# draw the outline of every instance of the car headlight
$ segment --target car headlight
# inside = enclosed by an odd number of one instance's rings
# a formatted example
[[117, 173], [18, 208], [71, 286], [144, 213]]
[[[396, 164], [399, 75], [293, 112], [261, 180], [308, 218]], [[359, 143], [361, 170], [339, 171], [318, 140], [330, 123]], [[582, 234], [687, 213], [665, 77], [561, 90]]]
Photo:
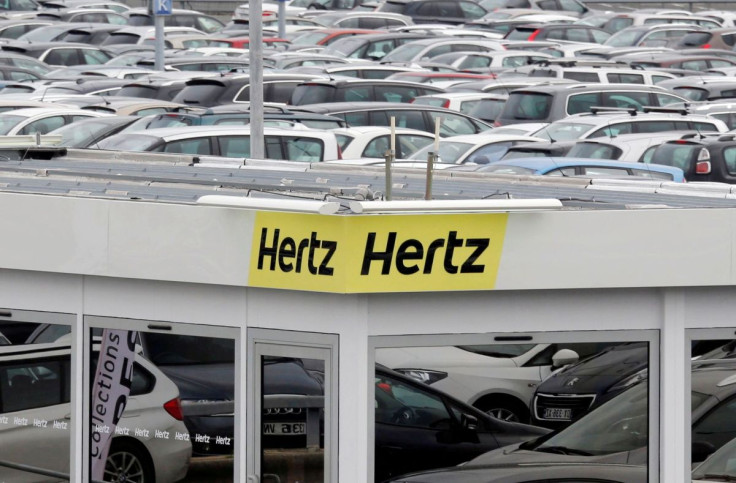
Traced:
[[607, 392], [621, 391], [630, 387], [648, 378], [648, 369], [643, 369], [627, 378], [620, 381], [610, 388], [609, 388]]
[[419, 381], [429, 385], [446, 378], [449, 375], [445, 372], [423, 369], [395, 369], [396, 371], [405, 375], [413, 378]]

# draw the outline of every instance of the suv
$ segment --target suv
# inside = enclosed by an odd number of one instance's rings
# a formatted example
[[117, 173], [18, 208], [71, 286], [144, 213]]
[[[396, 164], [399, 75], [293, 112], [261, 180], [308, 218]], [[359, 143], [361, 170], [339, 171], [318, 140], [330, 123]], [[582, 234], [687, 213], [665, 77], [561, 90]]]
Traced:
[[544, 24], [529, 24], [517, 26], [505, 35], [504, 39], [511, 40], [527, 40], [531, 41], [538, 40], [579, 42], [595, 44], [602, 44], [610, 38], [611, 34], [601, 29], [591, 26], [579, 24], [554, 23]]
[[704, 76], [688, 76], [661, 82], [661, 86], [691, 101], [708, 101], [731, 98], [736, 98], [736, 78], [730, 77], [714, 76], [710, 77]]
[[736, 183], [736, 135], [730, 134], [719, 136], [700, 136], [694, 134], [684, 136], [680, 139], [663, 143], [654, 150], [650, 162], [683, 168], [687, 181], [700, 181]]
[[687, 109], [645, 108], [643, 113], [630, 109], [592, 108], [589, 114], [577, 114], [554, 122], [531, 135], [536, 137], [558, 141], [593, 138], [610, 137], [615, 137], [622, 134], [637, 133], [656, 133], [668, 131], [691, 131], [715, 133], [725, 133], [729, 129], [723, 121], [711, 117], [689, 114]]
[[493, 128], [489, 124], [465, 114], [447, 109], [408, 103], [356, 102], [344, 102], [306, 105], [294, 110], [304, 111], [329, 115], [344, 119], [349, 126], [390, 126], [390, 118], [394, 116], [396, 127], [412, 128], [432, 133], [435, 133], [435, 122], [436, 118], [441, 118], [440, 135], [444, 137], [465, 134], [476, 134]]
[[[64, 473], [69, 473], [70, 430], [65, 430], [71, 409], [70, 400], [71, 345], [61, 340], [56, 343], [0, 347], [0, 416], [9, 418], [12, 422], [15, 418], [46, 422], [41, 428], [30, 424], [26, 426], [0, 425], [0, 435], [3, 441], [3, 460]], [[158, 368], [142, 356], [136, 354], [132, 375], [132, 382], [127, 407], [117, 425], [120, 430], [112, 438], [107, 467], [114, 481], [129, 481], [132, 472], [138, 472], [142, 481], [173, 482], [182, 479], [187, 472], [193, 447], [188, 439], [174, 439], [173, 434], [189, 432], [182, 421], [182, 410], [176, 385]], [[27, 481], [28, 474], [6, 468], [0, 468], [0, 481]], [[133, 428], [148, 428], [152, 437], [135, 436]], [[153, 438], [154, 431], [167, 431], [173, 436], [169, 439]], [[93, 363], [99, 347], [93, 355]]]
[[343, 79], [339, 80], [322, 80], [305, 82], [296, 86], [290, 97], [289, 104], [294, 105], [300, 105], [336, 102], [367, 102], [378, 101], [407, 103], [419, 96], [444, 92], [444, 89], [426, 84], [411, 82], [388, 80]]
[[543, 60], [532, 65], [528, 65], [501, 72], [498, 77], [508, 77], [521, 75], [533, 78], [563, 78], [583, 83], [622, 84], [643, 84], [652, 85], [664, 80], [673, 79], [675, 75], [656, 71], [648, 71], [641, 67], [632, 67], [627, 64], [620, 62], [601, 60], [580, 60], [556, 59], [554, 60]]
[[402, 14], [412, 18], [416, 24], [427, 23], [437, 23], [462, 24], [485, 16], [489, 12], [477, 3], [469, 0], [388, 0], [379, 6], [376, 11]]
[[550, 85], [518, 89], [512, 92], [495, 122], [496, 126], [518, 123], [529, 123], [552, 122], [574, 114], [587, 113], [595, 106], [602, 106], [616, 108], [630, 108], [640, 112], [647, 106], [664, 106], [674, 103], [686, 102], [686, 99], [673, 94], [665, 89], [655, 86], [615, 84], [603, 85], [592, 85], [574, 84], [572, 85]]

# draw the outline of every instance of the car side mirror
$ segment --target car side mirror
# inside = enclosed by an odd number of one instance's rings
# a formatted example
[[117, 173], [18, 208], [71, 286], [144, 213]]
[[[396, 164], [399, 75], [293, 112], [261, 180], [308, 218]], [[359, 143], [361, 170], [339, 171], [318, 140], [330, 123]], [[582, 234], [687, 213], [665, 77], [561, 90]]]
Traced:
[[559, 368], [566, 365], [571, 364], [578, 362], [579, 358], [578, 353], [570, 349], [561, 349], [555, 353], [552, 357], [552, 368]]
[[476, 431], [478, 428], [478, 419], [474, 416], [467, 414], [461, 414], [461, 424], [464, 429], [471, 431]]
[[716, 449], [713, 444], [705, 441], [693, 441], [691, 449], [691, 458], [693, 463], [703, 461], [709, 456], [716, 451]]
[[482, 165], [488, 164], [490, 163], [490, 159], [488, 156], [484, 155], [479, 155], [474, 158], [473, 161], [475, 164]]

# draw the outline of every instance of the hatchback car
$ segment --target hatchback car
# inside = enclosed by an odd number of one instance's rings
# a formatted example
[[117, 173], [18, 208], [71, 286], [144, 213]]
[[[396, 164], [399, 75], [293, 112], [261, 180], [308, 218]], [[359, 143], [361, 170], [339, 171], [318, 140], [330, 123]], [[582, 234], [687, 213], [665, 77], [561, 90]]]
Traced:
[[683, 170], [688, 181], [703, 181], [728, 183], [732, 184], [736, 183], [736, 135], [728, 134], [719, 136], [702, 136], [692, 135], [679, 139], [666, 142], [657, 147], [650, 158], [650, 162], [677, 167]]
[[[488, 164], [499, 160], [509, 148], [517, 144], [539, 141], [541, 139], [527, 136], [502, 135], [496, 134], [493, 130], [480, 134], [453, 136], [444, 138], [440, 140], [437, 152], [438, 158], [436, 167], [439, 169], [455, 165], [466, 164]], [[428, 145], [414, 153], [408, 160], [426, 162], [428, 158], [429, 153], [435, 151], [434, 145]]]
[[489, 12], [477, 3], [469, 0], [387, 0], [378, 7], [377, 11], [403, 14], [409, 17], [417, 24], [428, 23], [438, 23], [461, 24], [483, 17]]
[[[383, 158], [390, 146], [391, 127], [382, 127], [365, 126], [361, 127], [341, 128], [332, 130], [338, 141], [344, 159], [361, 158]], [[420, 149], [432, 143], [434, 139], [433, 135], [425, 131], [403, 128], [394, 128], [395, 140], [395, 157], [399, 159], [408, 157]]]
[[0, 135], [36, 134], [34, 133], [46, 134], [53, 130], [80, 120], [108, 116], [111, 114], [75, 109], [41, 108], [28, 108], [4, 112], [0, 120]]
[[529, 24], [517, 26], [505, 35], [504, 39], [511, 40], [537, 40], [579, 42], [595, 44], [604, 44], [612, 35], [602, 29], [590, 26], [577, 24], [573, 25], [560, 23], [561, 24]]
[[454, 465], [464, 462], [485, 451], [517, 442], [534, 438], [545, 433], [545, 429], [496, 419], [446, 394], [416, 380], [377, 364], [375, 374], [375, 481], [379, 482], [408, 472]]

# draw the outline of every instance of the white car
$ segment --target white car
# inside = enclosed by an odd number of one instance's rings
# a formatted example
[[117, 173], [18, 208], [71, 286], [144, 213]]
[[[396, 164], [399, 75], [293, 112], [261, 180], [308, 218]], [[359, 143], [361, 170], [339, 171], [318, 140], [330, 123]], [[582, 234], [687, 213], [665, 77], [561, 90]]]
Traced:
[[[0, 437], [3, 441], [2, 460], [68, 474], [71, 436], [69, 388], [71, 346], [61, 341], [57, 343], [0, 347], [0, 398], [3, 402], [0, 411]], [[175, 435], [188, 435], [188, 431], [182, 420], [178, 389], [174, 383], [151, 363], [141, 356], [136, 356], [131, 391], [126, 408], [117, 425], [118, 433], [113, 438], [107, 461], [106, 469], [108, 481], [149, 482], [168, 483], [178, 481], [185, 477], [190, 463], [192, 447], [189, 439]], [[0, 467], [0, 481], [20, 483], [50, 481], [47, 476]], [[168, 440], [159, 436], [168, 432]]]
[[429, 384], [498, 418], [510, 421], [528, 421], [530, 416], [529, 405], [537, 385], [550, 374], [552, 370], [598, 352], [607, 345], [602, 343], [574, 343], [570, 344], [525, 344], [503, 345], [499, 344], [463, 346], [386, 348], [376, 349], [376, 362]]
[[[439, 158], [436, 168], [440, 168], [463, 164], [487, 164], [499, 160], [508, 148], [516, 144], [540, 141], [544, 139], [520, 135], [503, 135], [495, 134], [495, 129], [486, 133], [448, 137], [440, 139], [438, 152]], [[434, 145], [429, 145], [421, 149], [408, 158], [408, 161], [427, 162], [429, 152], [434, 150]]]
[[450, 109], [473, 116], [487, 122], [494, 122], [508, 99], [508, 95], [502, 94], [494, 94], [482, 92], [449, 92], [445, 93], [419, 96], [412, 101], [413, 104], [428, 105]]
[[[95, 147], [106, 150], [168, 153], [237, 158], [250, 158], [250, 126], [213, 126], [195, 126], [149, 129], [145, 131], [124, 133], [111, 136], [100, 141]], [[265, 127], [264, 132], [266, 148], [266, 159], [308, 162], [318, 162], [340, 158], [337, 141], [334, 134], [326, 131], [302, 127], [298, 124], [293, 124], [287, 128]]]
[[0, 135], [19, 135], [40, 133], [45, 134], [60, 127], [70, 124], [76, 121], [93, 117], [102, 117], [109, 116], [110, 114], [67, 108], [27, 108], [8, 111], [4, 112], [0, 119]]
[[[390, 140], [391, 128], [382, 126], [362, 126], [358, 127], [331, 129], [338, 141], [344, 159], [363, 158], [379, 158], [383, 159], [386, 152], [390, 147]], [[434, 142], [434, 135], [423, 131], [405, 128], [395, 128], [396, 139], [395, 141], [396, 159], [408, 157], [420, 149]]]

